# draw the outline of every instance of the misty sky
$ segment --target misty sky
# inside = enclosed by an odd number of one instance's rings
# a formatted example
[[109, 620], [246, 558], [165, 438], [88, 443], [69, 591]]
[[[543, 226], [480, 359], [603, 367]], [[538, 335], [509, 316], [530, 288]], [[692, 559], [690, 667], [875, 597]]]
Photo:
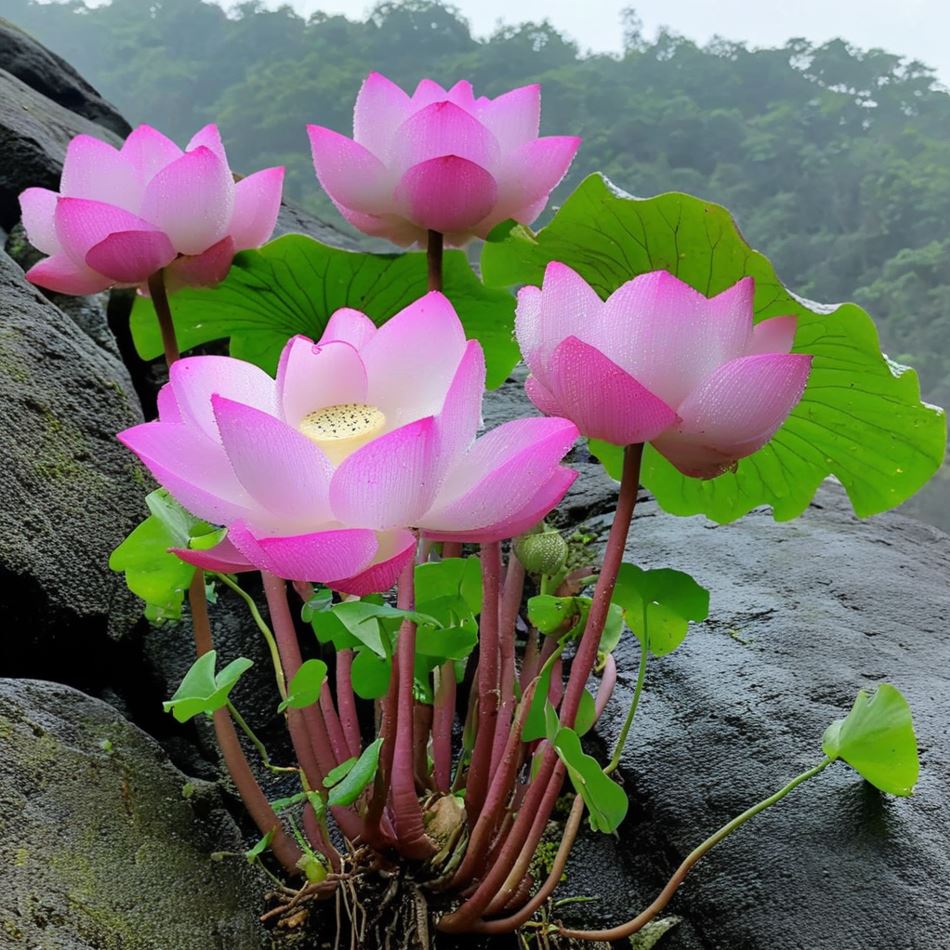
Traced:
[[[937, 69], [943, 82], [950, 85], [950, 0], [749, 0], [515, 0], [453, 0], [471, 22], [477, 35], [489, 34], [499, 19], [509, 22], [549, 18], [555, 26], [574, 37], [583, 48], [607, 51], [620, 50], [619, 10], [628, 5], [636, 8], [644, 23], [646, 36], [652, 37], [660, 24], [701, 42], [716, 34], [762, 46], [779, 45], [792, 36], [802, 36], [817, 42], [840, 36], [861, 47], [879, 47], [920, 60]], [[309, 13], [318, 9], [358, 18], [374, 4], [365, 0], [288, 0], [300, 13]], [[274, 7], [287, 0], [267, 0]]]

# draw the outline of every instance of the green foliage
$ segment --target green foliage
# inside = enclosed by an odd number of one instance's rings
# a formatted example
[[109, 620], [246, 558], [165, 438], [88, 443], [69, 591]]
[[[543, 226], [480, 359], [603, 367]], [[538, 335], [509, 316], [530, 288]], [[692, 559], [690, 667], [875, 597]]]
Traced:
[[208, 715], [227, 705], [230, 693], [242, 674], [253, 665], [253, 661], [243, 657], [233, 660], [216, 674], [216, 651], [212, 650], [199, 657], [193, 664], [170, 700], [163, 703], [164, 712], [171, 712], [179, 723], [184, 723], [202, 712]]
[[378, 738], [367, 747], [339, 781], [329, 790], [328, 803], [331, 807], [352, 805], [360, 795], [373, 781], [377, 772], [381, 747], [383, 742], [383, 738]]
[[856, 512], [863, 517], [896, 507], [932, 478], [944, 458], [947, 422], [942, 412], [921, 402], [916, 373], [887, 360], [879, 353], [877, 331], [867, 314], [853, 303], [831, 308], [807, 303], [784, 289], [767, 258], [749, 248], [726, 209], [684, 194], [666, 194], [646, 200], [626, 196], [597, 174], [586, 179], [545, 228], [535, 236], [526, 227], [514, 227], [502, 241], [485, 243], [482, 258], [483, 278], [493, 286], [541, 282], [546, 264], [555, 259], [575, 268], [604, 298], [635, 275], [658, 269], [668, 270], [707, 296], [722, 292], [744, 276], [755, 277], [755, 321], [790, 314], [799, 318], [794, 351], [815, 356], [804, 397], [775, 437], [757, 453], [740, 461], [736, 470], [709, 481], [685, 477], [651, 447], [645, 451], [642, 480], [665, 509], [680, 516], [702, 513], [720, 522], [732, 521], [758, 506], [770, 504], [778, 521], [799, 516], [824, 478], [834, 474], [845, 486]]
[[626, 815], [629, 805], [626, 793], [603, 770], [597, 760], [583, 751], [578, 734], [575, 730], [560, 726], [555, 712], [549, 704], [545, 708], [548, 741], [552, 743], [567, 770], [575, 789], [583, 798], [588, 810], [589, 823], [593, 830], [608, 833], [615, 832]]
[[108, 563], [112, 570], [125, 573], [128, 588], [145, 602], [145, 616], [150, 620], [180, 619], [184, 594], [194, 577], [195, 568], [170, 552], [170, 548], [208, 549], [220, 541], [225, 533], [188, 514], [163, 488], [148, 494], [146, 501], [151, 514], [129, 534], [112, 553]]
[[664, 656], [677, 648], [686, 636], [689, 621], [700, 621], [707, 618], [709, 607], [709, 592], [686, 573], [668, 569], [644, 570], [632, 564], [625, 563], [621, 565], [613, 597], [614, 604], [622, 609], [625, 622], [641, 643], [647, 640], [651, 652], [656, 656]]
[[527, 614], [529, 622], [542, 634], [562, 636], [567, 632], [580, 626], [586, 621], [587, 609], [589, 605], [589, 598], [575, 597], [561, 597], [545, 594], [530, 597], [527, 603]]
[[251, 848], [244, 853], [248, 863], [252, 864], [267, 850], [274, 835], [275, 831], [273, 829], [264, 836]]
[[[318, 340], [332, 314], [342, 306], [364, 311], [379, 325], [427, 292], [426, 254], [362, 254], [330, 247], [306, 236], [291, 234], [279, 238], [259, 249], [238, 253], [226, 280], [214, 288], [186, 288], [174, 294], [172, 311], [179, 342], [183, 351], [216, 339], [229, 338], [231, 355], [255, 363], [273, 375], [286, 340], [299, 333]], [[449, 251], [444, 258], [444, 291], [456, 308], [468, 337], [480, 340], [485, 352], [489, 386], [500, 386], [518, 359], [518, 350], [512, 338], [514, 303], [509, 293], [487, 288], [477, 279], [462, 251]], [[162, 342], [151, 299], [139, 296], [134, 305], [131, 322], [134, 341], [142, 358], [151, 359], [162, 354]]]
[[287, 697], [278, 705], [278, 712], [282, 712], [288, 708], [298, 709], [307, 707], [315, 703], [319, 700], [321, 689], [326, 679], [327, 669], [327, 664], [318, 659], [309, 659], [302, 663], [290, 682]]
[[904, 696], [891, 684], [881, 684], [871, 695], [861, 689], [851, 711], [845, 718], [834, 721], [825, 732], [822, 742], [823, 751], [830, 759], [843, 759], [869, 782], [884, 792], [898, 796], [911, 796], [919, 774], [917, 746], [910, 709]]

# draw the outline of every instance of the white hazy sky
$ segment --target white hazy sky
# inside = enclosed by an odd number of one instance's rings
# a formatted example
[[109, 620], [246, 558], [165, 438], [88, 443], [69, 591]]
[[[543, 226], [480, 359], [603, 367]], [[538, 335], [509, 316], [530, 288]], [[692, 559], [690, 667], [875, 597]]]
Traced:
[[[644, 22], [646, 36], [652, 37], [661, 24], [703, 43], [715, 34], [761, 46], [779, 45], [792, 36], [803, 36], [818, 43], [839, 36], [860, 47], [876, 47], [921, 60], [937, 69], [943, 82], [950, 85], [950, 0], [752, 0], [454, 0], [472, 24], [477, 36], [490, 33], [498, 21], [511, 22], [546, 19], [578, 41], [582, 48], [603, 51], [618, 51], [621, 45], [620, 10], [633, 5]], [[288, 0], [300, 12], [306, 14], [318, 10], [361, 18], [373, 4], [364, 0]], [[274, 7], [287, 0], [267, 0]]]

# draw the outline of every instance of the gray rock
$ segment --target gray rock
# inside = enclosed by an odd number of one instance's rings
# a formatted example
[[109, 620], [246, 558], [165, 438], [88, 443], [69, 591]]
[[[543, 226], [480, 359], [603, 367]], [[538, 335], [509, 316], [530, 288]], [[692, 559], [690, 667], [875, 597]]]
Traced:
[[[842, 489], [826, 484], [807, 513], [795, 523], [776, 524], [766, 512], [754, 512], [733, 526], [717, 526], [700, 518], [657, 517], [656, 504], [646, 501], [633, 527], [627, 558], [645, 567], [667, 566], [687, 571], [712, 591], [710, 619], [694, 628], [678, 651], [651, 664], [635, 728], [620, 767], [633, 801], [615, 853], [624, 873], [587, 891], [604, 899], [592, 906], [589, 921], [622, 923], [652, 898], [685, 855], [714, 830], [821, 759], [820, 742], [825, 725], [847, 712], [858, 689], [889, 681], [905, 692], [913, 710], [923, 766], [916, 796], [902, 800], [881, 795], [839, 762], [722, 843], [693, 870], [669, 908], [688, 920], [662, 944], [670, 950], [698, 946], [712, 950], [920, 950], [950, 946], [950, 812], [950, 786], [945, 699], [950, 689], [950, 644], [945, 633], [950, 610], [950, 536], [894, 513], [864, 523], [853, 517]], [[621, 683], [597, 730], [602, 745], [611, 748], [630, 701], [639, 651], [630, 636], [617, 652]], [[585, 868], [574, 861], [573, 893], [584, 893]]]
[[119, 140], [113, 133], [92, 121], [68, 110], [35, 90], [5, 69], [0, 69], [0, 227], [8, 231], [19, 219], [18, 194], [28, 187], [35, 186], [57, 190], [63, 158], [70, 139], [80, 133], [90, 134], [116, 144]]
[[0, 17], [0, 62], [5, 70], [44, 96], [72, 112], [102, 126], [123, 137], [131, 130], [128, 123], [77, 71], [64, 60], [40, 44], [28, 34], [7, 19]]
[[0, 829], [5, 886], [0, 891], [0, 946], [28, 950], [250, 950], [267, 944], [257, 921], [267, 883], [240, 858], [211, 861], [213, 851], [244, 850], [239, 832], [212, 785], [188, 779], [168, 763], [158, 744], [107, 705], [61, 685], [32, 680], [0, 680], [0, 730], [4, 752], [0, 760]]
[[95, 344], [78, 326], [25, 281], [19, 268], [0, 252], [0, 544], [0, 598], [8, 630], [17, 631], [5, 652], [4, 672], [23, 671], [17, 660], [34, 651], [38, 658], [51, 665], [57, 662], [55, 643], [68, 650], [89, 650], [106, 633], [119, 638], [137, 621], [139, 609], [120, 577], [108, 570], [108, 554], [142, 517], [144, 480], [132, 456], [115, 440], [115, 432], [141, 421], [141, 410], [126, 370], [118, 359]]

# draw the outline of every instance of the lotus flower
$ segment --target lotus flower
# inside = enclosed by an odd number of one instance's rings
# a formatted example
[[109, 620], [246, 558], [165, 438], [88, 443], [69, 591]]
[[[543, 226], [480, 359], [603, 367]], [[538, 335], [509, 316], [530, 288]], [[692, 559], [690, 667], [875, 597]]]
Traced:
[[253, 364], [222, 356], [189, 357], [175, 362], [159, 397], [159, 420], [125, 430], [118, 438], [142, 459], [160, 484], [193, 514], [229, 529], [225, 540], [209, 551], [178, 551], [186, 561], [211, 569], [233, 571], [255, 567], [292, 580], [316, 581], [359, 596], [390, 587], [415, 549], [414, 527], [436, 540], [487, 541], [518, 535], [540, 520], [559, 502], [577, 474], [558, 464], [577, 437], [577, 428], [565, 419], [529, 418], [511, 421], [477, 438], [485, 379], [484, 357], [479, 343], [467, 340], [451, 304], [440, 293], [430, 293], [377, 328], [367, 316], [349, 309], [336, 311], [318, 344], [300, 335], [288, 341], [280, 359], [276, 381]]
[[621, 445], [649, 442], [684, 474], [700, 478], [714, 478], [763, 446], [771, 438], [800, 399], [810, 370], [811, 356], [790, 353], [796, 326], [795, 316], [775, 317], [753, 325], [754, 280], [748, 277], [711, 299], [664, 271], [648, 272], [624, 284], [604, 302], [575, 271], [554, 261], [546, 269], [542, 287], [524, 287], [517, 296], [516, 335], [531, 374], [526, 383], [527, 394], [543, 413], [571, 418], [585, 436]]
[[428, 229], [444, 233], [449, 244], [461, 245], [474, 235], [485, 237], [493, 226], [511, 217], [526, 225], [534, 221], [545, 207], [549, 194], [564, 176], [581, 141], [576, 137], [539, 137], [540, 88], [537, 84], [515, 89], [495, 99], [475, 98], [471, 84], [461, 80], [448, 91], [429, 79], [421, 81], [411, 97], [381, 74], [371, 73], [364, 83], [355, 104], [353, 140], [320, 126], [308, 126], [316, 175], [338, 209], [349, 222], [367, 234], [384, 237], [403, 246], [425, 241]]
[[49, 256], [30, 269], [26, 277], [37, 285], [60, 293], [82, 295], [95, 293], [114, 285], [143, 287], [151, 275], [164, 268], [169, 289], [185, 285], [212, 285], [225, 278], [236, 251], [262, 245], [272, 234], [279, 209], [284, 168], [268, 168], [234, 182], [216, 125], [207, 125], [193, 137], [184, 151], [152, 127], [141, 125], [130, 134], [120, 149], [87, 134], [74, 137], [67, 147], [59, 193], [41, 188], [29, 188], [20, 195], [21, 217], [31, 244]]

